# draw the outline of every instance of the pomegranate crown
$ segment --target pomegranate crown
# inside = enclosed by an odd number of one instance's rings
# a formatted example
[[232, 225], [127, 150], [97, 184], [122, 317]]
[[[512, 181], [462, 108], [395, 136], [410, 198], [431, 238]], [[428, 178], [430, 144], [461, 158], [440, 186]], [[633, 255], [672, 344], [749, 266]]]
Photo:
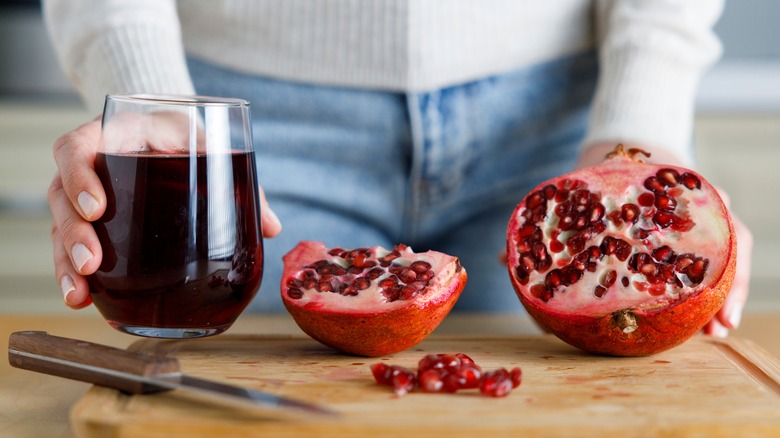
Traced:
[[650, 153], [639, 148], [630, 148], [626, 149], [621, 142], [615, 146], [614, 150], [606, 155], [606, 159], [612, 159], [610, 158], [620, 157], [637, 162], [644, 162], [643, 156], [648, 159], [651, 155]]

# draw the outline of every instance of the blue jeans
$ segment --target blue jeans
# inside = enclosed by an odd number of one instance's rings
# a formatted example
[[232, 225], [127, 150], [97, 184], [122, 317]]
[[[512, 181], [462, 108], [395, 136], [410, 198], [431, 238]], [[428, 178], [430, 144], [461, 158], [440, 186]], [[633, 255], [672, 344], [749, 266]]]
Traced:
[[518, 312], [523, 309], [510, 283], [506, 267], [499, 262], [499, 254], [505, 250], [506, 225], [514, 207], [530, 189], [542, 181], [571, 170], [586, 127], [587, 112], [595, 87], [597, 64], [595, 53], [585, 53], [501, 75], [429, 92], [404, 93], [303, 84], [247, 75], [190, 58], [190, 71], [198, 94], [245, 98], [251, 102], [259, 179], [284, 228], [280, 236], [265, 241], [265, 271], [261, 289], [249, 311], [281, 311], [280, 283], [283, 255], [301, 240], [323, 241], [327, 246], [354, 247], [405, 243], [417, 251], [433, 249], [459, 257], [470, 278], [454, 310]]

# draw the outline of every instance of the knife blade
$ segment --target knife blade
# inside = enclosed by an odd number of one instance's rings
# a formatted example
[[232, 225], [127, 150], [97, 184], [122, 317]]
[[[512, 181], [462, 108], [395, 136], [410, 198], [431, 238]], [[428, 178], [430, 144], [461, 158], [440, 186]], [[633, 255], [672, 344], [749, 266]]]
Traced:
[[187, 375], [181, 372], [179, 361], [174, 357], [152, 354], [143, 354], [85, 341], [51, 335], [42, 331], [19, 331], [11, 334], [8, 346], [9, 363], [14, 367], [113, 388], [129, 394], [149, 394], [164, 391], [176, 390], [208, 400], [223, 403], [234, 404], [295, 417], [305, 417], [311, 414], [337, 417], [336, 411], [310, 403], [247, 388], [230, 385]]

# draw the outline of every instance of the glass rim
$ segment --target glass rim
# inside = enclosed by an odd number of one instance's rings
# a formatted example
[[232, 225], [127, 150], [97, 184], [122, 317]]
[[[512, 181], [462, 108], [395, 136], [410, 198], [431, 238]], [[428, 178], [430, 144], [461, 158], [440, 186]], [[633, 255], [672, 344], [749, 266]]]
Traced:
[[251, 105], [246, 99], [197, 95], [158, 94], [138, 93], [131, 93], [129, 94], [106, 94], [106, 100], [151, 104], [186, 106], [218, 106], [241, 107], [247, 107]]

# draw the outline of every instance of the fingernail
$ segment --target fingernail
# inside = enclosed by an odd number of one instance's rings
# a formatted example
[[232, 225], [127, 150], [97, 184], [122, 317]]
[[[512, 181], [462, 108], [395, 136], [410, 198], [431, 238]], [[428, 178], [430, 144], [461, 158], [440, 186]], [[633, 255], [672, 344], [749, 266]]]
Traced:
[[64, 300], [67, 304], [72, 304], [69, 299], [73, 291], [75, 291], [75, 285], [71, 277], [66, 274], [61, 278], [60, 282], [60, 286], [63, 294]]
[[729, 329], [722, 325], [716, 322], [715, 322], [714, 326], [713, 324], [711, 335], [715, 337], [721, 338], [725, 338], [728, 337], [729, 331]]
[[86, 191], [84, 191], [78, 194], [77, 200], [80, 208], [87, 219], [90, 219], [95, 212], [97, 211], [98, 207], [98, 203], [96, 199]]
[[741, 322], [742, 313], [743, 309], [743, 305], [740, 303], [735, 303], [730, 305], [727, 317], [728, 320], [734, 329], [738, 328]]
[[281, 228], [281, 224], [280, 220], [273, 210], [269, 209], [268, 207], [265, 211], [266, 215], [266, 218], [270, 220], [277, 228]]
[[75, 243], [72, 248], [71, 255], [78, 271], [80, 272], [83, 267], [93, 256], [89, 249], [82, 243]]

